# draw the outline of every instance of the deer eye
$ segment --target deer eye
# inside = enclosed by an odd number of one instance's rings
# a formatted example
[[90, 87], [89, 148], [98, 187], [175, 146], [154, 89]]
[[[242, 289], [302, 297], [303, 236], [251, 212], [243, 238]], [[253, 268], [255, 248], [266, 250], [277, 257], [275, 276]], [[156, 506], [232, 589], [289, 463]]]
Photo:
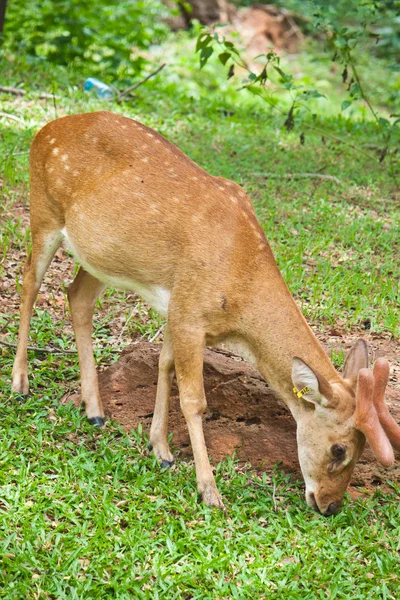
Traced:
[[331, 454], [334, 459], [339, 460], [343, 460], [345, 456], [346, 452], [346, 448], [344, 445], [338, 444], [334, 444], [331, 449]]

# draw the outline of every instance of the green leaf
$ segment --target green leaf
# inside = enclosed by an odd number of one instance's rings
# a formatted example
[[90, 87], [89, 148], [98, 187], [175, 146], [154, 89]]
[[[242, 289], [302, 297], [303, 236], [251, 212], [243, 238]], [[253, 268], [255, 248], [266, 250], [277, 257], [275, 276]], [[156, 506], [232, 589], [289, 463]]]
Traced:
[[[302, 98], [306, 101], [316, 98], [322, 98], [326, 99], [326, 96], [320, 93], [316, 90], [304, 90], [303, 93]], [[298, 89], [298, 86], [296, 86], [296, 89]]]
[[207, 33], [206, 34], [202, 33], [201, 33], [197, 39], [196, 46], [196, 52], [203, 49], [211, 43], [212, 39], [211, 35]]
[[259, 86], [251, 85], [246, 85], [248, 86], [244, 86], [246, 90], [248, 90], [251, 94], [259, 96], [263, 96], [263, 92], [260, 88]]
[[231, 58], [231, 53], [227, 52], [222, 52], [224, 53], [220, 53], [218, 56], [219, 59], [222, 64], [225, 65], [227, 61]]
[[341, 111], [343, 111], [347, 109], [352, 103], [352, 101], [346, 100], [344, 102], [343, 100], [341, 107]]
[[212, 47], [208, 46], [203, 48], [202, 47], [200, 54], [200, 68], [204, 68], [203, 67], [207, 62], [210, 57], [213, 53], [214, 51]]
[[322, 98], [326, 99], [326, 96], [322, 94], [316, 90], [306, 90], [308, 91], [304, 92], [310, 98]]
[[294, 110], [295, 106], [294, 103], [293, 103], [287, 115], [285, 122], [284, 121], [284, 126], [288, 132], [292, 130], [294, 127]]
[[268, 78], [267, 69], [265, 65], [264, 67], [258, 78], [264, 85], [265, 83]]
[[294, 77], [290, 74], [287, 74], [279, 67], [275, 65], [274, 64], [274, 68], [280, 75], [284, 82], [290, 82], [293, 78]]
[[232, 42], [228, 41], [224, 41], [224, 45], [229, 51], [234, 53], [239, 56], [239, 53], [235, 46]]
[[361, 95], [361, 91], [360, 87], [358, 83], [353, 83], [350, 90], [350, 93], [352, 97], [356, 97], [360, 95]]
[[347, 40], [343, 37], [338, 37], [334, 42], [334, 46], [339, 49], [345, 49], [347, 46]]
[[381, 126], [385, 127], [390, 126], [390, 121], [384, 118], [380, 117], [378, 121]]
[[229, 79], [234, 76], [234, 65], [232, 64], [229, 69], [227, 77]]

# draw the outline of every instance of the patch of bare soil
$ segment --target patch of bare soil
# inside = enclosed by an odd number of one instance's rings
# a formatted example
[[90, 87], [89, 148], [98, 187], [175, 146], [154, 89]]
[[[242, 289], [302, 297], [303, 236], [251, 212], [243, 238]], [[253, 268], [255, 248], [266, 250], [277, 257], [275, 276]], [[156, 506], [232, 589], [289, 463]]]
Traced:
[[[174, 30], [188, 28], [193, 19], [199, 20], [203, 25], [214, 25], [218, 23], [229, 24], [225, 32], [238, 34], [252, 57], [273, 49], [277, 51], [284, 50], [291, 52], [297, 51], [303, 38], [299, 25], [303, 24], [306, 20], [301, 14], [270, 4], [254, 3], [250, 6], [238, 8], [232, 3], [225, 0], [190, 0], [185, 3], [179, 3], [180, 15], [176, 14], [167, 21]], [[173, 0], [163, 0], [171, 9], [174, 5]]]
[[[270, 470], [278, 461], [285, 471], [301, 476], [297, 455], [295, 422], [288, 410], [254, 369], [239, 359], [211, 350], [205, 351], [204, 377], [208, 406], [205, 418], [204, 431], [208, 449], [214, 463], [234, 453], [241, 463], [250, 463], [256, 469]], [[118, 361], [99, 374], [100, 391], [107, 415], [119, 422], [128, 431], [141, 423], [145, 431], [149, 431], [154, 407], [157, 379], [157, 367], [160, 345], [141, 342], [125, 349]], [[391, 470], [385, 470], [378, 465], [371, 452], [368, 448], [354, 471], [350, 492], [357, 496], [359, 486], [371, 490], [380, 485], [387, 489], [386, 479], [400, 482], [400, 459]], [[188, 432], [180, 409], [177, 385], [173, 384], [170, 411], [170, 430], [173, 434], [173, 446], [181, 457], [192, 458]], [[394, 418], [400, 422], [400, 388], [399, 365], [397, 361], [391, 377], [387, 400]], [[384, 355], [390, 359], [398, 355], [398, 344], [380, 338], [376, 340], [370, 340], [375, 358]], [[350, 346], [354, 340], [348, 336], [341, 344]], [[77, 405], [80, 397], [74, 395], [73, 399]]]

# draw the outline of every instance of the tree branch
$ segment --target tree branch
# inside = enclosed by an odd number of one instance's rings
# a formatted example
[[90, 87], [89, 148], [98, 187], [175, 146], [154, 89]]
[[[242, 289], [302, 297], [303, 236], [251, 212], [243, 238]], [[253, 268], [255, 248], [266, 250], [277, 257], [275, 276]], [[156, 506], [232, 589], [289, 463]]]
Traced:
[[[77, 350], [65, 350], [61, 349], [41, 348], [32, 346], [28, 346], [27, 349], [31, 351], [34, 351], [39, 353], [58, 354], [77, 354]], [[17, 344], [12, 343], [1, 340], [0, 339], [0, 344], [4, 346], [13, 348], [17, 348]]]
[[[0, 93], [4, 93], [22, 97], [23, 96], [25, 96], [27, 92], [23, 89], [5, 86], [0, 86]], [[41, 92], [39, 96], [40, 99], [50, 99], [57, 98], [59, 99], [60, 97], [53, 94], [42, 92]]]
[[3, 112], [0, 112], [0, 118], [5, 118], [16, 121], [20, 123], [25, 124], [24, 121], [20, 118], [14, 115]]
[[340, 186], [341, 182], [337, 177], [331, 175], [327, 175], [318, 173], [294, 173], [290, 174], [278, 173], [271, 173], [267, 172], [265, 173], [254, 173], [254, 175], [259, 177], [280, 178], [290, 179], [301, 178], [316, 178], [330, 180], [334, 182]]
[[166, 63], [161, 64], [158, 68], [143, 79], [119, 93], [118, 97], [117, 98], [117, 102], [120, 103], [122, 98], [136, 89], [150, 79], [160, 72], [166, 65]]

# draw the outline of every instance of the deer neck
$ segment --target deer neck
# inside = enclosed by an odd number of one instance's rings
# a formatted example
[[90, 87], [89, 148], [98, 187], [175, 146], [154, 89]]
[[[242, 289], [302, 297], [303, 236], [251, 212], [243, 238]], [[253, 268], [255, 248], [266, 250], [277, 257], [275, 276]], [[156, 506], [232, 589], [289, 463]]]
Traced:
[[272, 287], [270, 278], [262, 285], [258, 284], [258, 290], [247, 313], [244, 335], [246, 342], [252, 353], [258, 370], [268, 383], [278, 394], [291, 411], [297, 421], [307, 408], [303, 400], [298, 399], [293, 391], [292, 374], [292, 359], [296, 356], [300, 358], [312, 369], [331, 383], [341, 383], [341, 378], [337, 372], [294, 301], [283, 279], [279, 276], [278, 280]]

